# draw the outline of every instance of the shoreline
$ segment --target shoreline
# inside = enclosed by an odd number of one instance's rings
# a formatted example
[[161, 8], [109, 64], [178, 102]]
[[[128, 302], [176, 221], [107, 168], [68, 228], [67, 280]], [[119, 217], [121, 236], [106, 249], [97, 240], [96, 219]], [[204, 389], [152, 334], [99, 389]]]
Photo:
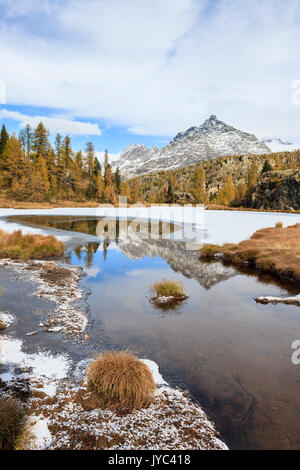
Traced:
[[[158, 205], [149, 207], [125, 207], [99, 206], [92, 208], [64, 207], [53, 209], [34, 209], [30, 210], [12, 209], [0, 209], [0, 228], [8, 232], [21, 229], [23, 233], [49, 234], [49, 230], [44, 227], [38, 228], [26, 226], [26, 222], [22, 224], [8, 221], [10, 216], [43, 216], [86, 217], [120, 219], [136, 219], [157, 222], [157, 221], [182, 224], [188, 235], [192, 234], [198, 243], [212, 244], [237, 243], [251, 237], [255, 231], [273, 226], [280, 221], [286, 226], [294, 225], [298, 218], [298, 214], [259, 212], [202, 210], [202, 208]], [[67, 247], [75, 234], [67, 231], [58, 230], [54, 234], [58, 239], [64, 242]], [[76, 237], [88, 238], [99, 239], [96, 234], [92, 236], [78, 233]]]
[[[45, 383], [37, 381], [36, 386], [33, 390], [33, 396], [29, 399], [32, 404], [32, 412], [35, 413], [35, 418], [37, 421], [36, 427], [38, 430], [38, 436], [37, 443], [44, 439], [45, 439], [46, 444], [38, 448], [56, 448], [51, 446], [53, 441], [50, 431], [66, 434], [70, 432], [74, 434], [78, 433], [78, 416], [82, 413], [88, 413], [85, 417], [87, 420], [87, 424], [89, 431], [92, 435], [90, 443], [93, 442], [97, 445], [107, 446], [108, 441], [107, 440], [100, 439], [99, 434], [94, 434], [94, 428], [90, 418], [96, 412], [84, 410], [74, 399], [81, 388], [84, 390], [84, 383], [83, 386], [77, 384], [77, 389], [72, 388], [72, 379], [69, 375], [74, 367], [74, 362], [67, 357], [62, 355], [60, 356], [56, 356], [61, 358], [61, 363], [63, 365], [63, 372], [59, 378], [55, 377], [50, 377], [45, 376]], [[42, 228], [32, 228], [25, 225], [20, 225], [3, 220], [3, 217], [8, 217], [11, 215], [17, 215], [16, 212], [21, 215], [26, 214], [29, 212], [34, 213], [34, 215], [44, 215], [44, 214], [65, 216], [69, 215], [86, 216], [95, 216], [98, 212], [99, 207], [96, 210], [92, 208], [87, 209], [77, 208], [60, 208], [62, 209], [50, 210], [38, 210], [30, 211], [20, 210], [16, 211], [11, 209], [9, 210], [5, 210], [5, 214], [3, 214], [4, 210], [0, 210], [0, 216], [2, 220], [0, 218], [0, 224], [6, 225], [2, 229], [10, 228], [12, 231], [18, 228], [24, 231], [34, 233], [50, 233], [46, 230]], [[182, 405], [180, 405], [179, 410], [184, 408], [183, 418], [186, 412], [186, 407], [192, 406], [190, 418], [192, 420], [195, 413], [200, 418], [201, 413], [204, 413], [201, 407], [194, 404], [185, 396], [184, 392], [179, 392], [183, 394], [180, 398], [176, 394], [176, 407], [175, 404], [173, 410], [168, 409], [170, 400], [165, 397], [165, 410], [167, 410], [175, 415], [179, 413], [178, 408], [180, 400], [182, 400]], [[56, 414], [59, 407], [63, 408], [69, 418], [65, 423], [58, 423], [50, 416]], [[218, 448], [219, 448], [220, 442], [216, 432], [214, 430], [214, 435], [211, 434], [211, 429], [214, 429], [210, 421], [207, 418], [207, 421], [212, 427], [208, 432], [211, 438]], [[66, 240], [69, 244], [73, 234], [63, 230], [60, 238]], [[272, 219], [272, 215], [269, 214], [266, 221], [260, 217], [255, 223], [263, 223], [267, 224]], [[43, 355], [37, 356], [31, 355], [29, 359], [35, 361], [46, 359]], [[198, 443], [201, 448], [205, 448], [204, 444], [196, 441], [194, 436], [191, 442], [197, 447]], [[117, 210], [113, 208], [106, 208], [108, 214], [112, 214], [116, 215]], [[66, 442], [61, 441], [56, 444], [61, 449], [64, 445], [68, 446]], [[22, 351], [22, 340], [21, 343], [15, 343], [15, 346], [20, 349], [17, 351]], [[45, 396], [45, 390], [49, 390], [49, 388], [52, 389], [51, 395]], [[156, 408], [159, 403], [155, 403], [153, 406], [156, 411], [162, 407], [160, 402], [160, 408]], [[125, 441], [117, 443], [114, 441], [116, 446], [117, 445], [123, 446]], [[57, 357], [50, 355], [49, 360], [54, 361]], [[81, 448], [82, 442], [81, 443], [77, 441], [76, 448]], [[24, 272], [33, 274], [34, 270], [26, 270]], [[166, 448], [167, 443], [162, 441], [163, 448]], [[50, 334], [59, 334], [59, 331], [54, 331]], [[8, 345], [12, 346], [8, 338], [6, 341]], [[116, 430], [116, 425], [110, 429], [112, 433], [115, 428]], [[103, 210], [100, 210], [98, 215], [103, 215]], [[144, 419], [147, 417], [147, 410], [145, 410]], [[116, 417], [119, 419], [115, 422], [120, 424], [120, 417]], [[78, 284], [80, 277], [76, 280], [78, 289], [79, 288]], [[157, 426], [161, 425], [162, 421], [157, 422]], [[170, 388], [173, 392], [170, 393], [176, 392], [176, 389]], [[206, 428], [202, 429], [205, 435]], [[104, 412], [106, 419], [109, 417]], [[144, 440], [145, 449], [149, 444], [145, 444]], [[99, 416], [103, 414], [99, 410]], [[259, 216], [264, 215], [259, 212]], [[122, 448], [120, 447], [110, 447], [113, 448]], [[289, 220], [292, 222], [292, 216]], [[16, 264], [21, 265], [17, 261]], [[34, 275], [38, 275], [37, 271]], [[5, 335], [5, 331], [1, 333]], [[75, 442], [73, 439], [73, 443], [75, 446]], [[36, 263], [40, 263], [38, 260]], [[26, 362], [28, 368], [28, 362]], [[48, 423], [50, 427], [49, 430]], [[193, 427], [192, 425], [188, 427]]]
[[[113, 207], [117, 209], [119, 206], [118, 204], [102, 203], [95, 201], [86, 201], [82, 202], [72, 201], [59, 201], [55, 203], [47, 202], [25, 202], [13, 200], [0, 199], [0, 209], [5, 209], [24, 210], [28, 211], [33, 210], [48, 210], [66, 208], [98, 208]], [[225, 206], [214, 204], [204, 204], [204, 209], [210, 211], [225, 211], [244, 212], [284, 214], [288, 215], [295, 214], [300, 214], [300, 210], [293, 210], [285, 211], [277, 209], [258, 209], [240, 206], [241, 207]], [[152, 204], [144, 202], [139, 202], [135, 204], [128, 204], [127, 207], [131, 209], [140, 205], [143, 207], [148, 208], [152, 206], [171, 207], [185, 207], [178, 204], [173, 205], [165, 203], [164, 204], [154, 203]], [[193, 207], [197, 207], [197, 204], [186, 204], [186, 206]]]
[[[92, 358], [75, 363], [68, 353], [52, 353], [51, 350], [35, 348], [35, 352], [26, 353], [26, 337], [37, 334], [64, 334], [67, 341], [84, 342], [82, 337], [88, 320], [81, 322], [83, 311], [75, 309], [76, 302], [84, 297], [83, 289], [79, 285], [82, 272], [75, 267], [61, 267], [58, 262], [34, 260], [23, 262], [8, 260], [0, 260], [0, 267], [9, 268], [23, 280], [36, 285], [31, 295], [36, 296], [55, 303], [51, 313], [37, 331], [28, 332], [22, 338], [16, 337], [5, 330], [0, 333], [0, 388], [2, 397], [14, 397], [26, 406], [29, 416], [29, 428], [30, 438], [26, 448], [31, 449], [125, 449], [188, 450], [192, 449], [207, 450], [226, 450], [227, 446], [221, 441], [212, 423], [199, 405], [192, 402], [187, 393], [169, 386], [159, 374], [157, 365], [149, 360], [145, 360], [150, 367], [158, 387], [152, 404], [147, 408], [123, 416], [108, 410], [96, 409], [88, 409], [82, 396], [87, 395], [83, 369]], [[61, 269], [68, 270], [68, 285], [61, 286], [61, 275], [49, 277], [49, 268], [52, 275], [59, 273]], [[17, 319], [12, 311], [4, 314], [8, 327], [13, 326]], [[61, 299], [60, 288], [70, 289], [69, 295], [73, 297], [67, 304], [65, 299]], [[77, 286], [77, 292], [74, 296], [74, 282]], [[85, 432], [81, 432], [83, 420]]]

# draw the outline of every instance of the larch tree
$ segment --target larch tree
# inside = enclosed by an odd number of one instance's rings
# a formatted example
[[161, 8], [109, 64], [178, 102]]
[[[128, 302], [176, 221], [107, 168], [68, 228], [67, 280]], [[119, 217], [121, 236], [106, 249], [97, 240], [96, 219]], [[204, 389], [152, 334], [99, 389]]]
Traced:
[[207, 202], [206, 181], [206, 176], [204, 168], [201, 165], [195, 172], [193, 178], [193, 192], [197, 203], [203, 203]]
[[46, 128], [42, 122], [40, 122], [34, 131], [32, 141], [32, 156], [34, 161], [38, 160], [39, 156], [41, 156], [46, 159], [47, 159], [49, 151], [50, 151], [49, 132]]
[[127, 181], [125, 181], [121, 186], [121, 195], [126, 197], [127, 198], [127, 202], [129, 202], [131, 198], [131, 193], [129, 185]]

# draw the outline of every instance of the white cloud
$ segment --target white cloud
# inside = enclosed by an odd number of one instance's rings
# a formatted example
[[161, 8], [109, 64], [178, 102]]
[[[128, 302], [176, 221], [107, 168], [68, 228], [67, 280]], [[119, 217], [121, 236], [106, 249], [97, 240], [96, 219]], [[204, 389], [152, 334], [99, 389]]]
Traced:
[[6, 65], [2, 68], [0, 79], [7, 83], [7, 103], [52, 107], [67, 110], [81, 118], [102, 118], [110, 124], [125, 126], [131, 132], [169, 136], [190, 126], [199, 124], [212, 113], [237, 127], [260, 135], [276, 135], [295, 140], [298, 135], [299, 109], [291, 100], [292, 84], [300, 78], [299, 46], [300, 40], [300, 0], [163, 0], [91, 0], [83, 4], [78, 0], [53, 1], [39, 0], [0, 0], [0, 5], [6, 5], [0, 20], [0, 61]]
[[0, 80], [0, 104], [5, 104], [6, 102], [6, 86], [4, 82]]
[[[104, 157], [105, 153], [102, 151], [95, 151], [96, 156], [102, 166], [104, 162]], [[114, 154], [108, 153], [109, 161], [109, 163], [111, 163], [116, 160], [117, 160], [120, 155], [118, 152], [118, 154]]]
[[0, 119], [6, 118], [7, 119], [11, 119], [20, 122], [20, 127], [25, 127], [27, 123], [32, 127], [36, 127], [41, 120], [47, 128], [52, 133], [60, 133], [72, 135], [101, 135], [101, 131], [99, 128], [98, 124], [94, 124], [86, 122], [82, 122], [68, 119], [64, 118], [55, 117], [37, 116], [33, 116], [25, 115], [21, 113], [14, 111], [9, 111], [3, 108], [0, 112]]

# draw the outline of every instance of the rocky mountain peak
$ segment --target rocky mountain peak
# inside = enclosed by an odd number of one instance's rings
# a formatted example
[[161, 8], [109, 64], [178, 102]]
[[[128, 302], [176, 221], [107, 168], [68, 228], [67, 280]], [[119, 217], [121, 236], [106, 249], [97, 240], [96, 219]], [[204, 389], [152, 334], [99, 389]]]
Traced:
[[191, 127], [184, 132], [178, 133], [170, 143], [161, 149], [154, 147], [148, 148], [142, 145], [135, 144], [128, 147], [123, 151], [118, 160], [113, 163], [113, 167], [119, 166], [122, 175], [126, 178], [130, 178], [138, 175], [145, 174], [157, 171], [179, 168], [190, 165], [199, 161], [208, 160], [228, 155], [253, 154], [262, 154], [271, 152], [270, 148], [264, 143], [259, 141], [254, 135], [246, 133], [226, 124], [218, 119], [216, 115], [212, 115], [198, 127]]

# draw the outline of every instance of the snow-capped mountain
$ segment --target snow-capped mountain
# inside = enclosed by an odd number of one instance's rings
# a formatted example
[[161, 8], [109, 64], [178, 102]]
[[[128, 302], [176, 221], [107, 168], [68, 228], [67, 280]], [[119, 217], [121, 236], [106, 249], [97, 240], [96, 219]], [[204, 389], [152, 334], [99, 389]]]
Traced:
[[134, 144], [126, 148], [120, 155], [119, 159], [112, 163], [114, 170], [118, 165], [123, 177], [128, 178], [161, 170], [167, 170], [184, 167], [199, 161], [209, 160], [223, 156], [229, 155], [270, 153], [270, 149], [265, 143], [261, 142], [253, 135], [236, 129], [217, 119], [214, 114], [201, 125], [202, 126], [189, 128], [186, 132], [182, 132], [176, 135], [174, 139], [167, 145], [160, 149], [155, 147], [147, 148], [146, 146]]
[[289, 141], [278, 138], [264, 138], [260, 141], [264, 143], [273, 151], [271, 152], [278, 152], [291, 151], [295, 150], [300, 149], [300, 144], [296, 144], [289, 142]]

